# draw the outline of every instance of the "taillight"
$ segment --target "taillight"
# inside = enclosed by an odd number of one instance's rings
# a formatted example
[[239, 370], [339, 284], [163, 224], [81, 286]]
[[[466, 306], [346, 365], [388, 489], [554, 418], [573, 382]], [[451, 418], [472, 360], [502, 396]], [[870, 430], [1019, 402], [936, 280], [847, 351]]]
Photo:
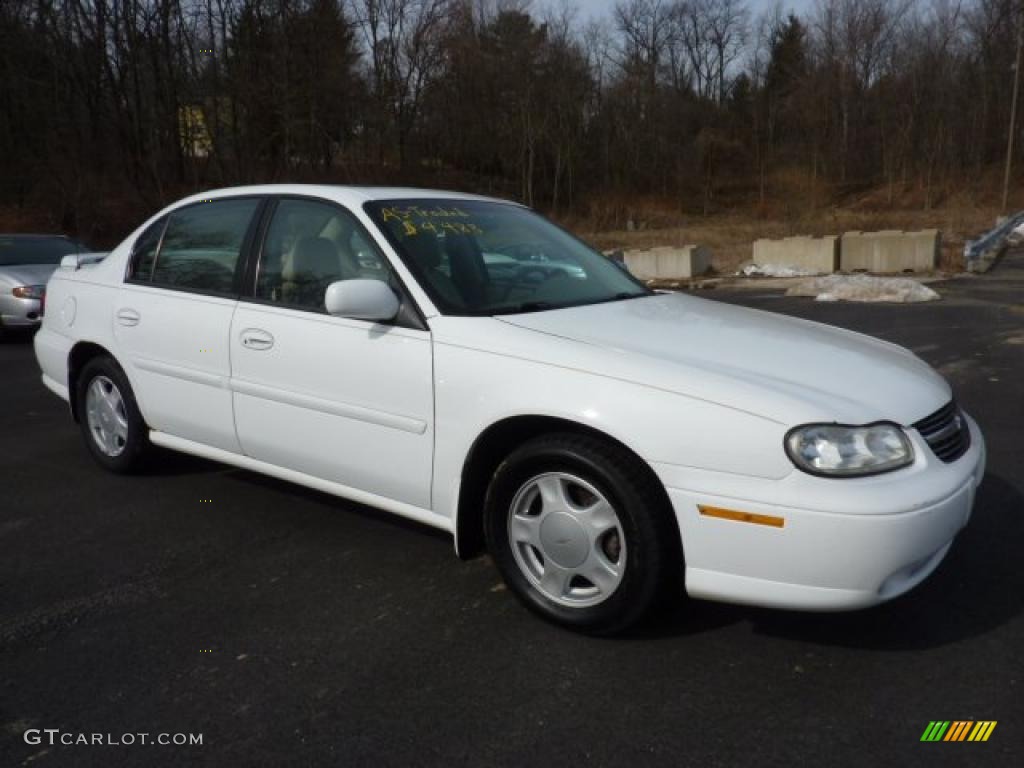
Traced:
[[12, 293], [15, 297], [25, 299], [41, 299], [45, 293], [45, 285], [29, 285], [27, 286], [18, 286], [12, 289]]

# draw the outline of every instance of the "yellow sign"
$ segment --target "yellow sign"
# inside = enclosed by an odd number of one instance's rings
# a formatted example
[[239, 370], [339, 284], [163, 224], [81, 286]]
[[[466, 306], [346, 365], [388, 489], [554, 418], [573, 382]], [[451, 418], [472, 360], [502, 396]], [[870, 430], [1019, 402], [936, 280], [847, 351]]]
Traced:
[[179, 123], [180, 139], [185, 153], [193, 157], [205, 157], [209, 155], [213, 147], [212, 140], [208, 131], [204, 111], [201, 106], [179, 106]]

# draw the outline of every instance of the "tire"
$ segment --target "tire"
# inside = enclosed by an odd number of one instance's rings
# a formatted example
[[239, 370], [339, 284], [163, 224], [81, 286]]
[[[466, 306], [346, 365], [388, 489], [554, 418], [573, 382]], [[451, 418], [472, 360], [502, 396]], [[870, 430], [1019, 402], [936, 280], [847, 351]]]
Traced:
[[637, 457], [619, 445], [590, 436], [567, 433], [537, 437], [515, 449], [496, 470], [486, 497], [484, 522], [488, 548], [510, 590], [530, 609], [550, 621], [575, 630], [602, 635], [620, 633], [642, 620], [666, 594], [678, 586], [683, 563], [677, 525], [649, 470]]
[[[141, 415], [128, 379], [116, 361], [107, 355], [92, 359], [86, 364], [78, 377], [75, 394], [80, 427], [88, 450], [100, 465], [112, 472], [125, 474], [134, 472], [142, 468], [152, 449], [148, 437], [148, 428]], [[94, 395], [90, 397], [90, 390], [94, 388]]]

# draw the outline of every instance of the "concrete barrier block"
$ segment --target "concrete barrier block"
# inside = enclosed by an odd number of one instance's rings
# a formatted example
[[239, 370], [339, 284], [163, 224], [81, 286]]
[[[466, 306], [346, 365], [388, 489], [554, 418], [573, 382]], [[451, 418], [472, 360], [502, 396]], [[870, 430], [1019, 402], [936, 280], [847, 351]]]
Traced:
[[913, 242], [913, 271], [929, 271], [937, 268], [941, 252], [941, 232], [936, 229], [926, 229], [918, 231], [905, 233]]
[[845, 232], [840, 241], [840, 268], [844, 271], [866, 271], [880, 273], [898, 273], [912, 271], [928, 271], [936, 268], [941, 245], [941, 233], [934, 229], [909, 232], [889, 230], [875, 232]]
[[689, 245], [682, 247], [658, 247], [647, 250], [638, 250], [626, 251], [624, 255], [626, 266], [634, 276], [644, 280], [679, 279], [687, 279], [705, 274], [711, 268], [711, 253], [706, 247], [698, 245]]
[[873, 267], [874, 241], [870, 233], [866, 233], [859, 231], [851, 231], [843, 234], [840, 240], [840, 256], [839, 265], [841, 270], [846, 271], [869, 270]]
[[657, 255], [650, 251], [627, 251], [624, 253], [625, 263], [628, 270], [635, 276], [643, 280], [650, 279], [654, 279], [657, 275]]
[[838, 265], [838, 238], [834, 236], [817, 237], [803, 236], [795, 236], [776, 240], [758, 239], [753, 244], [753, 262], [759, 266], [772, 265], [799, 268], [806, 271], [827, 274], [834, 272]]

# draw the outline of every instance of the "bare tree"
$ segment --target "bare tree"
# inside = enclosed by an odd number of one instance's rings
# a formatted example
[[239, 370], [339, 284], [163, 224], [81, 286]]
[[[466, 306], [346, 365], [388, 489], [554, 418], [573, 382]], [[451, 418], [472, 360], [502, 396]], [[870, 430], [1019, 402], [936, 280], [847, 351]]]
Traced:
[[109, 243], [156, 204], [204, 186], [276, 179], [403, 181], [458, 186], [511, 196], [561, 212], [601, 211], [602, 221], [619, 223], [652, 195], [680, 209], [714, 212], [726, 182], [732, 204], [786, 205], [793, 191], [812, 190], [816, 200], [883, 187], [892, 205], [904, 189], [929, 207], [972, 178], [979, 191], [1006, 151], [1018, 0], [819, 0], [814, 10], [799, 16], [772, 9], [751, 26], [745, 0], [619, 0], [608, 19], [588, 24], [567, 5], [516, 0], [3, 0], [0, 14], [0, 214], [35, 212], [34, 226], [53, 226]]
[[708, 38], [715, 55], [718, 85], [717, 100], [719, 104], [724, 103], [727, 93], [727, 85], [733, 65], [740, 57], [746, 44], [749, 19], [749, 13], [742, 0], [694, 0], [704, 7]]
[[621, 37], [620, 66], [625, 70], [633, 70], [639, 74], [649, 91], [653, 92], [667, 53], [678, 33], [675, 5], [667, 0], [622, 0], [615, 5], [613, 12], [614, 23]]
[[378, 152], [380, 161], [384, 162], [388, 138], [393, 137], [397, 143], [399, 168], [405, 166], [409, 135], [415, 127], [422, 104], [422, 96], [431, 76], [437, 71], [441, 60], [440, 45], [443, 22], [452, 4], [452, 0], [350, 0], [353, 16], [361, 32], [364, 46], [367, 53], [372, 95], [377, 111]]

